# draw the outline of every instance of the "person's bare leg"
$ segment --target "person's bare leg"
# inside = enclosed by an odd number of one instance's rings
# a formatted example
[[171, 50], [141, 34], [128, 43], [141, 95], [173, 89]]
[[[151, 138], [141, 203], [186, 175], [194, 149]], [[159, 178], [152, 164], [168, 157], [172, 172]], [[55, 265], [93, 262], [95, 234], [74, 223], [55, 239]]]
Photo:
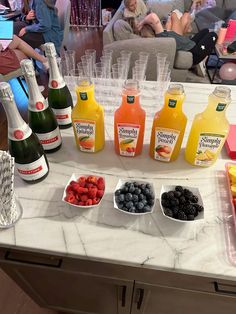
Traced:
[[10, 49], [17, 50], [17, 49], [21, 51], [21, 52], [28, 57], [32, 58], [38, 61], [43, 63], [47, 62], [47, 59], [42, 55], [41, 55], [38, 53], [30, 46], [25, 42], [15, 35], [14, 34], [13, 39], [9, 46]]
[[167, 31], [173, 30], [172, 29], [172, 23], [171, 16], [168, 16], [167, 23], [166, 21], [165, 27]]
[[184, 34], [191, 31], [192, 30], [191, 26], [191, 22], [192, 22], [191, 16], [189, 12], [185, 12], [182, 16], [180, 20], [180, 21], [182, 25], [183, 32]]
[[155, 33], [156, 34], [160, 33], [164, 31], [163, 27], [159, 18], [155, 13], [151, 13], [146, 16], [145, 17], [138, 25], [138, 29], [141, 30], [141, 29], [144, 24], [147, 24], [151, 26]]
[[180, 20], [175, 12], [172, 12], [171, 17], [171, 23], [172, 25], [171, 30], [175, 32], [180, 35], [183, 35], [183, 28]]

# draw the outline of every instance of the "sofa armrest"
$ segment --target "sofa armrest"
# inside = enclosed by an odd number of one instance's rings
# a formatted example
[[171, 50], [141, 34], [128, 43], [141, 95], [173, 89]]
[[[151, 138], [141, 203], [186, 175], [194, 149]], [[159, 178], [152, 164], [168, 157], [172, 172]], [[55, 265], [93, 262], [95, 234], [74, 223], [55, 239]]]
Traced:
[[193, 63], [193, 56], [191, 52], [185, 51], [177, 51], [174, 63], [174, 68], [176, 69], [187, 70], [191, 68]]
[[146, 80], [156, 80], [156, 53], [168, 53], [168, 60], [170, 63], [170, 69], [172, 69], [175, 61], [176, 51], [176, 43], [174, 38], [136, 38], [138, 39], [119, 40], [105, 46], [105, 48], [113, 50], [113, 63], [116, 63], [116, 59], [120, 56], [120, 51], [124, 50], [128, 50], [132, 51], [132, 54], [130, 64], [130, 77], [131, 75], [131, 70], [134, 65], [134, 61], [138, 59], [138, 53], [142, 51], [149, 53], [149, 57], [146, 74]]
[[113, 26], [115, 22], [119, 19], [122, 19], [123, 14], [122, 11], [122, 5], [123, 7], [122, 3], [119, 9], [118, 9], [112, 18], [106, 26], [103, 31], [103, 45], [109, 44], [115, 41], [113, 34]]

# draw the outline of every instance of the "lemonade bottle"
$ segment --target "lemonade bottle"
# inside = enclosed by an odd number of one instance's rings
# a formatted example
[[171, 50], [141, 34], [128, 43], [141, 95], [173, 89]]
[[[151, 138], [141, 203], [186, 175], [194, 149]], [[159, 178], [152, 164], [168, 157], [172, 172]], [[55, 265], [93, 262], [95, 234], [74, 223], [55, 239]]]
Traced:
[[185, 115], [182, 110], [182, 106], [185, 96], [183, 85], [179, 84], [170, 84], [168, 89], [165, 94], [165, 102], [163, 107], [160, 111], [155, 114], [153, 122], [151, 135], [150, 146], [150, 150], [149, 152], [151, 157], [156, 160], [167, 162], [173, 161], [177, 159], [181, 146], [185, 130], [187, 119]]
[[78, 81], [78, 85], [76, 88], [77, 99], [77, 103], [72, 111], [72, 123], [74, 131], [75, 138], [77, 146], [81, 151], [86, 152], [93, 153], [103, 149], [105, 140], [104, 131], [104, 112], [103, 108], [96, 100], [94, 94], [94, 86], [89, 79], [85, 78]]
[[225, 112], [227, 107], [230, 102], [230, 94], [231, 92], [229, 88], [221, 86], [216, 87], [212, 94], [209, 95], [207, 108], [203, 112], [196, 115], [192, 124], [191, 130], [188, 139], [185, 152], [185, 158], [189, 163], [193, 165], [206, 167], [212, 165], [216, 160], [223, 146], [229, 131], [229, 124], [225, 116]]
[[143, 143], [145, 124], [145, 119], [146, 115], [145, 111], [141, 108], [140, 103], [140, 93], [138, 85], [138, 81], [134, 80], [126, 80], [124, 86], [122, 93], [122, 102], [119, 108], [115, 111], [114, 118], [114, 139], [115, 149], [116, 153], [122, 156], [134, 157], [142, 153]]

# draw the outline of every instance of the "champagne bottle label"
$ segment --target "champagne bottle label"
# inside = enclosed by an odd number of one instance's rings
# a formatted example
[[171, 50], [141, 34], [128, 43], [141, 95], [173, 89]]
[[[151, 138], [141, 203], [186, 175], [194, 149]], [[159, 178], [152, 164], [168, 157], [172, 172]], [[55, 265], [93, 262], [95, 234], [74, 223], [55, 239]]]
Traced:
[[154, 159], [157, 160], [162, 161], [169, 162], [170, 160], [176, 144], [180, 133], [180, 131], [172, 129], [155, 127], [155, 140], [154, 155]]
[[68, 108], [58, 109], [52, 108], [57, 120], [58, 124], [61, 125], [66, 125], [71, 123], [72, 122], [71, 118], [71, 114], [72, 108], [70, 107], [66, 107]]
[[79, 144], [80, 150], [86, 152], [94, 152], [95, 150], [95, 138], [96, 124], [94, 121], [82, 120], [74, 120], [73, 123], [76, 134], [77, 140]]
[[30, 127], [25, 123], [20, 127], [18, 128], [8, 128], [8, 137], [10, 140], [17, 141], [21, 141], [27, 139], [32, 133], [32, 131]]
[[195, 165], [202, 166], [208, 166], [212, 164], [218, 156], [219, 152], [224, 144], [225, 140], [225, 135], [221, 134], [203, 133], [201, 133], [199, 137], [196, 155], [195, 158]]
[[57, 147], [61, 144], [62, 141], [59, 129], [59, 127], [56, 128], [56, 129], [51, 132], [47, 133], [36, 133], [39, 139], [41, 144], [42, 144], [44, 149], [47, 150], [53, 149]]
[[49, 87], [53, 89], [60, 89], [64, 87], [66, 85], [64, 79], [59, 77], [58, 79], [52, 79], [49, 84]]
[[136, 148], [139, 135], [140, 127], [140, 125], [128, 124], [118, 123], [117, 127], [120, 155], [125, 156], [135, 156]]
[[39, 179], [45, 175], [48, 171], [49, 170], [45, 159], [45, 156], [43, 155], [37, 160], [31, 163], [25, 164], [23, 164], [15, 163], [15, 166], [21, 178], [27, 181], [33, 181]]
[[43, 100], [39, 100], [35, 103], [31, 103], [30, 100], [28, 104], [28, 109], [33, 112], [39, 112], [43, 111], [48, 108], [49, 104], [48, 106], [48, 101], [43, 98], [41, 99]]

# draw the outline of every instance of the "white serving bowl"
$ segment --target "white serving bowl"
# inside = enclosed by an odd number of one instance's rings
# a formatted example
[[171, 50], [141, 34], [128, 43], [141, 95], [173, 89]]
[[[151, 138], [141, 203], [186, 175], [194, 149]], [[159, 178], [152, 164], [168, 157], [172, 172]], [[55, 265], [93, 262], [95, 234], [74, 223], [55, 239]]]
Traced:
[[68, 186], [69, 186], [71, 181], [76, 181], [81, 177], [86, 177], [86, 178], [90, 176], [96, 177], [97, 179], [101, 177], [104, 181], [105, 185], [106, 188], [105, 178], [103, 176], [99, 176], [91, 174], [81, 174], [75, 175], [77, 174], [73, 173], [70, 178], [65, 187], [63, 194], [62, 201], [74, 207], [79, 208], [86, 209], [98, 207], [101, 203], [102, 199], [104, 198], [105, 192], [105, 187], [104, 189], [104, 193], [98, 204], [91, 205], [85, 206], [74, 204], [70, 203], [65, 200], [66, 195], [67, 195], [66, 191]]
[[[204, 219], [204, 211], [198, 213], [198, 215], [193, 219], [195, 220], [182, 220], [175, 218], [169, 216], [165, 214], [164, 209], [161, 202], [162, 196], [163, 193], [165, 192], [174, 191], [176, 186], [177, 185], [162, 185], [160, 195], [160, 205], [163, 215], [169, 219], [176, 222], [184, 223], [188, 223], [198, 221]], [[187, 189], [189, 190], [195, 195], [198, 197], [198, 204], [204, 207], [202, 198], [198, 188], [187, 186], [181, 186], [185, 189]]]
[[[118, 210], [123, 213], [135, 216], [139, 216], [143, 215], [150, 214], [152, 213], [155, 206], [155, 200], [156, 200], [154, 187], [153, 184], [153, 183], [146, 181], [139, 180], [125, 179], [119, 179], [119, 180], [116, 186], [115, 191], [113, 195], [113, 198], [114, 208]], [[115, 192], [123, 186], [126, 182], [136, 182], [140, 184], [145, 184], [149, 183], [151, 187], [151, 191], [153, 192], [154, 196], [154, 203], [151, 207], [150, 206], [151, 210], [147, 212], [134, 213], [123, 210], [119, 208], [118, 208], [115, 197]]]

